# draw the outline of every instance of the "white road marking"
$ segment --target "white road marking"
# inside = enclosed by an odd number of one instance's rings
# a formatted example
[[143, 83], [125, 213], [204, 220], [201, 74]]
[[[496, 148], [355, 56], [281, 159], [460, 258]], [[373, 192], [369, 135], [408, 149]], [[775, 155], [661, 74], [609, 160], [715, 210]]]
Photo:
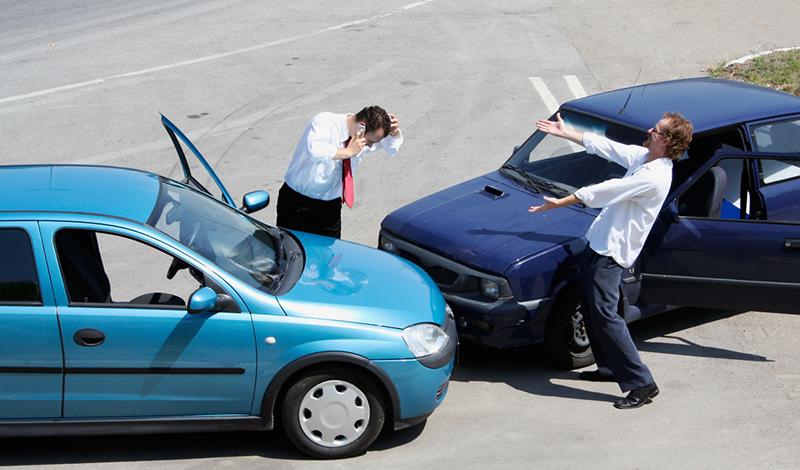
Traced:
[[[559, 109], [559, 103], [547, 86], [541, 77], [529, 77], [529, 79], [538, 93], [551, 115]], [[577, 98], [587, 96], [582, 86], [575, 75], [569, 75], [564, 77], [573, 95]], [[567, 143], [574, 153], [584, 150], [582, 147], [572, 142]]]
[[579, 80], [575, 75], [565, 75], [564, 78], [572, 93], [575, 98], [581, 98], [586, 96], [586, 93]]
[[0, 99], [0, 104], [23, 100], [51, 94], [63, 91], [92, 86], [101, 84], [109, 80], [132, 77], [205, 62], [247, 53], [309, 38], [333, 31], [387, 17], [420, 5], [432, 2], [433, 0], [422, 1], [385, 13], [340, 24], [308, 33], [222, 53], [210, 55], [193, 59], [135, 71], [107, 76], [99, 78], [57, 87], [40, 90], [29, 93], [11, 96]]
[[529, 79], [537, 91], [548, 110], [551, 114], [555, 112], [559, 107], [558, 101], [555, 98], [541, 77], [529, 77]]
[[764, 51], [757, 53], [744, 56], [726, 63], [723, 67], [727, 68], [735, 64], [742, 64], [746, 62], [755, 58], [760, 57], [774, 53], [779, 52], [789, 51], [793, 50], [800, 49], [800, 47], [789, 47], [785, 48]]

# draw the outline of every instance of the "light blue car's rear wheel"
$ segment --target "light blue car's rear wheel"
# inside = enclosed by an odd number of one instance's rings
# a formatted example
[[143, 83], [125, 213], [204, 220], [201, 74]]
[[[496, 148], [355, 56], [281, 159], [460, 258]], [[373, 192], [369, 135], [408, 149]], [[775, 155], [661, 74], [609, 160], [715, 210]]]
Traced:
[[369, 379], [360, 374], [345, 368], [333, 367], [329, 370], [318, 370], [297, 380], [287, 391], [281, 415], [284, 428], [291, 441], [302, 451], [312, 456], [324, 458], [339, 458], [352, 456], [364, 452], [378, 436], [385, 421], [385, 409], [379, 398], [380, 394]]

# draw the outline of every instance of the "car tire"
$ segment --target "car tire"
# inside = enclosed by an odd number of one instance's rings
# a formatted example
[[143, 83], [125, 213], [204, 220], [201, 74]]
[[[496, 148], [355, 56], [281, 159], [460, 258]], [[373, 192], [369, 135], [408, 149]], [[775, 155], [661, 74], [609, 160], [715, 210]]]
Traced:
[[313, 457], [325, 459], [344, 458], [362, 454], [377, 438], [385, 423], [386, 408], [374, 380], [369, 379], [366, 375], [347, 368], [332, 367], [325, 370], [318, 369], [300, 377], [287, 389], [281, 410], [282, 425], [290, 441], [302, 452]]
[[580, 296], [576, 289], [571, 289], [561, 294], [549, 313], [545, 333], [545, 347], [547, 351], [549, 361], [554, 367], [570, 370], [585, 367], [595, 362], [580, 309]]

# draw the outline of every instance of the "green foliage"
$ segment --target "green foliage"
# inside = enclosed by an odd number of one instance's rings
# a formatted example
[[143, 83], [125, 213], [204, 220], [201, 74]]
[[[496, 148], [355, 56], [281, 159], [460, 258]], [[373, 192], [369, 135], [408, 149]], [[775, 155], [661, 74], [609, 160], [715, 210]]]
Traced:
[[771, 88], [795, 95], [800, 95], [800, 49], [793, 50], [777, 52], [752, 59], [742, 64], [733, 64], [727, 67], [722, 64], [708, 70], [711, 77], [738, 80]]

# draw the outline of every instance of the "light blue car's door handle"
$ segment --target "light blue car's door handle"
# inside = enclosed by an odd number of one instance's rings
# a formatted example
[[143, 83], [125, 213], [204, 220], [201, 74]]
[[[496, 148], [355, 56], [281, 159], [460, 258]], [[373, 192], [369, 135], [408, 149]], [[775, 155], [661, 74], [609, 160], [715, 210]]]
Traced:
[[101, 345], [105, 340], [105, 335], [101, 332], [97, 330], [91, 329], [81, 329], [76, 332], [73, 336], [74, 342], [80, 346], [89, 347], [93, 347]]

